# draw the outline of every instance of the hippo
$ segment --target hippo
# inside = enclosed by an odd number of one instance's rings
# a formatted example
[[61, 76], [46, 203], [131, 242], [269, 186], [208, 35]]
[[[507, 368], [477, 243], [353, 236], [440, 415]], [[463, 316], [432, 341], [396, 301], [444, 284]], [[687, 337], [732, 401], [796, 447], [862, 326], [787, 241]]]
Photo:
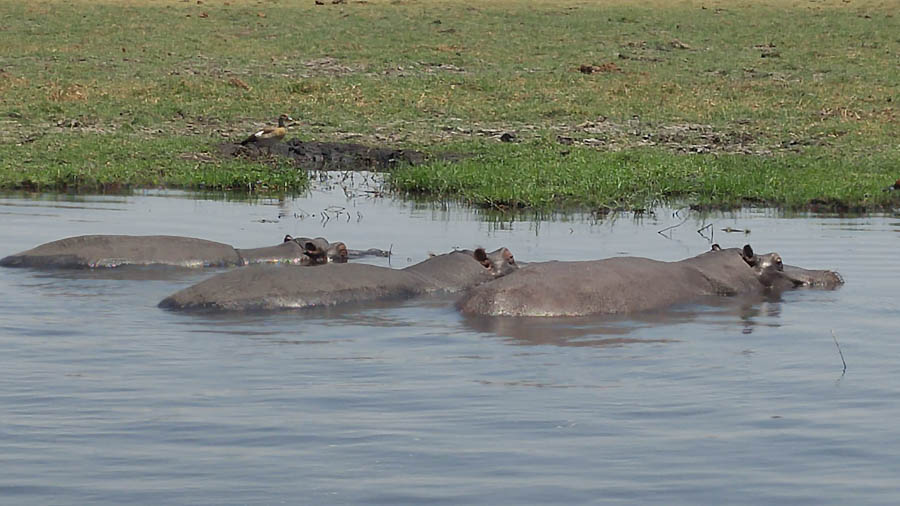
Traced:
[[590, 261], [531, 263], [509, 276], [468, 290], [457, 303], [457, 307], [463, 314], [491, 316], [582, 316], [596, 314], [624, 314], [661, 308], [677, 304], [694, 302], [706, 296], [748, 294], [806, 286], [832, 289], [844, 283], [839, 274], [831, 271], [808, 270], [783, 264], [780, 256], [775, 253], [755, 255], [750, 247], [724, 249], [714, 246], [712, 250], [698, 256], [674, 262], [666, 262], [634, 257], [621, 257]]
[[461, 250], [435, 256], [403, 269], [395, 269], [365, 264], [329, 264], [310, 269], [283, 264], [256, 265], [219, 274], [167, 297], [159, 303], [159, 307], [174, 310], [238, 311], [273, 310], [336, 306], [349, 303], [393, 299], [403, 299], [435, 292], [456, 292], [505, 275], [518, 268], [513, 256], [507, 248], [500, 248], [490, 253], [480, 248], [475, 250]]
[[[249, 249], [238, 249], [228, 244], [188, 237], [159, 235], [149, 236], [107, 235], [87, 235], [63, 239], [43, 244], [31, 249], [0, 259], [0, 266], [51, 269], [86, 269], [113, 268], [130, 265], [143, 266], [166, 266], [196, 268], [203, 267], [227, 267], [263, 263], [281, 262], [304, 265], [313, 265], [331, 262], [345, 262], [351, 253], [342, 242], [330, 243], [323, 238], [291, 238], [275, 246]], [[357, 254], [372, 254], [367, 251]]]
[[329, 243], [323, 238], [310, 239], [306, 238], [294, 238], [289, 234], [284, 237], [284, 242], [294, 241], [306, 248], [314, 246], [319, 247], [326, 256], [328, 262], [334, 262], [343, 263], [352, 258], [360, 258], [366, 256], [391, 257], [391, 252], [375, 248], [371, 248], [363, 250], [348, 249], [343, 242]]

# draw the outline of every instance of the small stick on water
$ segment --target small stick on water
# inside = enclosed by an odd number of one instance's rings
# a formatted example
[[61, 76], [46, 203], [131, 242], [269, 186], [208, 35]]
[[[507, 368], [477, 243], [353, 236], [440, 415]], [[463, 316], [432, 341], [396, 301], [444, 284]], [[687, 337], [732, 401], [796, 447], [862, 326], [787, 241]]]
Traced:
[[834, 331], [832, 328], [831, 333], [831, 334], [838, 350], [843, 364], [843, 373], [845, 373], [847, 368], [847, 365], [845, 361], [840, 347], [836, 338], [836, 336]]
[[[703, 238], [708, 240], [708, 242], [712, 243], [714, 235], [713, 223], [709, 223], [697, 230], [697, 233]], [[708, 237], [702, 233], [706, 230], [710, 230], [710, 236]]]
[[671, 232], [669, 237], [667, 237], [664, 232], [666, 232], [679, 227], [683, 225], [688, 219], [688, 217], [685, 217], [681, 222], [675, 225], [669, 226], [657, 231], [658, 234], [668, 238], [671, 239]]

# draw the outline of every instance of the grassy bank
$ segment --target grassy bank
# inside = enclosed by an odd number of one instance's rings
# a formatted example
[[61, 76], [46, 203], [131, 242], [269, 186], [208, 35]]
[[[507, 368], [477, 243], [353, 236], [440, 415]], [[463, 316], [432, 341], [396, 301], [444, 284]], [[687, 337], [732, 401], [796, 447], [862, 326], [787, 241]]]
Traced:
[[813, 152], [785, 157], [733, 155], [673, 155], [663, 150], [644, 148], [612, 153], [583, 148], [562, 148], [552, 141], [535, 143], [527, 149], [505, 145], [482, 146], [478, 157], [436, 166], [405, 167], [394, 171], [392, 178], [396, 188], [414, 193], [428, 193], [499, 209], [529, 207], [552, 208], [575, 206], [615, 209], [639, 209], [666, 203], [683, 203], [702, 208], [730, 208], [745, 205], [778, 205], [789, 208], [810, 208], [818, 210], [864, 210], [889, 205], [893, 195], [881, 191], [888, 176], [883, 169], [890, 160], [874, 157], [861, 159], [852, 167], [825, 154]]
[[[340, 140], [474, 154], [455, 164], [440, 163], [396, 171], [393, 182], [399, 190], [438, 194], [486, 205], [643, 207], [668, 198], [704, 205], [730, 205], [750, 201], [795, 206], [824, 202], [847, 207], [888, 206], [893, 195], [879, 191], [899, 176], [898, 103], [900, 99], [900, 2], [661, 2], [657, 5], [625, 0], [601, 5], [566, 0], [498, 1], [483, 5], [460, 1], [372, 1], [317, 6], [312, 2], [242, 0], [190, 2], [142, 1], [103, 2], [51, 1], [38, 4], [8, 0], [0, 10], [0, 158], [0, 187], [99, 190], [133, 185], [290, 192], [304, 189], [306, 178], [279, 161], [221, 160], [213, 147], [224, 140], [236, 140], [286, 111], [299, 121], [289, 135], [318, 140]], [[495, 140], [503, 132], [516, 134], [514, 144]]]

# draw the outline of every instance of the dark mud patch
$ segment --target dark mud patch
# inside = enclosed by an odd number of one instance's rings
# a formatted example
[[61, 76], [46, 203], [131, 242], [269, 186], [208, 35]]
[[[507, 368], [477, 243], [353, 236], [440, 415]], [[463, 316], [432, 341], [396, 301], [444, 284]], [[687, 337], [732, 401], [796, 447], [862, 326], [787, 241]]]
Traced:
[[[288, 141], [248, 145], [225, 143], [218, 146], [221, 155], [227, 157], [242, 157], [254, 160], [265, 160], [277, 157], [291, 160], [298, 167], [314, 170], [388, 170], [399, 165], [416, 165], [438, 158], [419, 151], [393, 148], [394, 147], [376, 147], [353, 143], [302, 141], [295, 138]], [[455, 159], [452, 155], [439, 157], [441, 159]]]

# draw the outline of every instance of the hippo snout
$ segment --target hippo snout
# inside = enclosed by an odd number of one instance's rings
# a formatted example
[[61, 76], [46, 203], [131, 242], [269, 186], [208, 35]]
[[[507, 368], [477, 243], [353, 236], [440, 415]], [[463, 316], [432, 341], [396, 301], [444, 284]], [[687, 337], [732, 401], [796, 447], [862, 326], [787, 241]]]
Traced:
[[796, 287], [810, 287], [830, 289], [835, 288], [844, 284], [844, 279], [838, 272], [827, 270], [809, 270], [791, 266], [785, 266], [782, 275]]

